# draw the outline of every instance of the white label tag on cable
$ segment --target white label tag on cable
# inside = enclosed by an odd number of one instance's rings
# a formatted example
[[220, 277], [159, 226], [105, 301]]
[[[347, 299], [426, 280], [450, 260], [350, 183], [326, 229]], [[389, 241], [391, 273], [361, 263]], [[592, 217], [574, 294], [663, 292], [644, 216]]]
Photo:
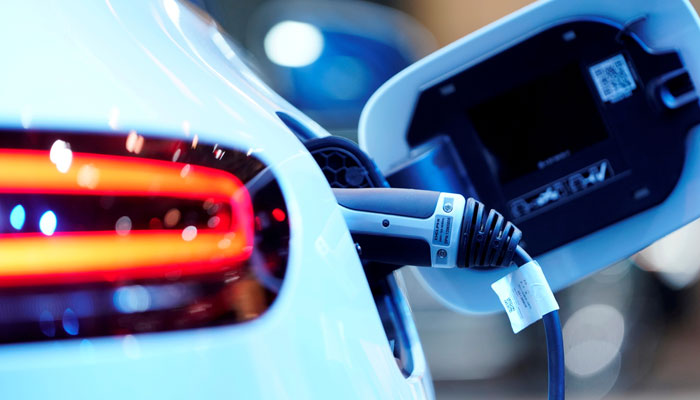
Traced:
[[523, 265], [510, 274], [493, 283], [492, 288], [498, 296], [507, 313], [515, 334], [540, 319], [546, 314], [560, 308], [539, 264], [535, 260]]

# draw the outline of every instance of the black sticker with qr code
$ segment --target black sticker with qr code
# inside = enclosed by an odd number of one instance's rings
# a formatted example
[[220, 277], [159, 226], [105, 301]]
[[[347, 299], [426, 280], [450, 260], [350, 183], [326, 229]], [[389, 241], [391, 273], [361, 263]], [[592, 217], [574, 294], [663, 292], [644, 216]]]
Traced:
[[629, 65], [622, 54], [618, 54], [590, 67], [589, 70], [602, 101], [605, 102], [615, 103], [630, 96], [637, 87]]

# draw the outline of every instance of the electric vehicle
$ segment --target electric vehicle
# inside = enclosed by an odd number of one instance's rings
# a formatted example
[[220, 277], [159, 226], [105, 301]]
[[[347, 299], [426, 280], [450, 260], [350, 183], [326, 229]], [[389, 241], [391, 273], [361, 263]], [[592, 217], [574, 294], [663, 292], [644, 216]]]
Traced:
[[[343, 145], [326, 140], [329, 134], [266, 87], [239, 58], [240, 50], [208, 16], [182, 1], [152, 0], [127, 5], [113, 1], [85, 4], [22, 2], [4, 6], [0, 17], [3, 46], [0, 152], [0, 255], [0, 394], [8, 398], [69, 397], [76, 398], [168, 397], [175, 398], [433, 398], [430, 377], [408, 308], [393, 275], [365, 271], [358, 254], [370, 255], [372, 242], [361, 242], [348, 231], [368, 221], [345, 198], [340, 206], [328, 181], [351, 181], [347, 162], [368, 165], [359, 153], [342, 153]], [[428, 57], [398, 74], [369, 100], [360, 122], [360, 143], [377, 161], [379, 170], [366, 170], [368, 182], [395, 168], [442, 149], [463, 163], [428, 175], [447, 185], [429, 188], [489, 199], [537, 233], [526, 241], [558, 289], [641, 248], [699, 215], [700, 206], [683, 203], [698, 194], [696, 153], [697, 98], [694, 87], [700, 57], [692, 44], [699, 35], [697, 17], [686, 1], [589, 1], [585, 7], [568, 0], [542, 1]], [[572, 88], [597, 94], [583, 111], [602, 110], [603, 127], [623, 107], [659, 106], [672, 138], [662, 152], [671, 171], [662, 168], [648, 180], [623, 180], [647, 170], [636, 154], [620, 154], [614, 140], [630, 139], [617, 122], [611, 131], [544, 158], [540, 175], [516, 188], [493, 189], [533, 172], [514, 157], [500, 156], [501, 168], [515, 167], [511, 174], [480, 170], [465, 146], [419, 147], [456, 138], [466, 117], [476, 126], [507, 101], [489, 102], [490, 87], [482, 88], [483, 104], [458, 104], [461, 111], [431, 124], [424, 117], [448, 100], [490, 67], [508, 65], [519, 51], [540, 53], [553, 40], [584, 46], [599, 35], [609, 46], [570, 52], [588, 69], [549, 56], [552, 78], [579, 82]], [[493, 240], [485, 248], [503, 250], [512, 258], [518, 243], [496, 244], [491, 231], [472, 237], [438, 211], [482, 218], [482, 212], [465, 212], [476, 203], [457, 194], [422, 194], [419, 208], [430, 205], [440, 233], [421, 255], [428, 265], [464, 264], [463, 243], [479, 247], [485, 236]], [[516, 268], [491, 270], [440, 268], [420, 275], [441, 301], [464, 312], [493, 312], [500, 306], [489, 285]], [[588, 196], [605, 196], [614, 187], [640, 201], [629, 209], [618, 207], [582, 230], [562, 230], [553, 240], [536, 228], [554, 214], [569, 212]], [[583, 174], [590, 178], [577, 195], [558, 203], [544, 184]], [[612, 158], [586, 164], [579, 152], [605, 141]], [[369, 227], [396, 234], [394, 222], [423, 213], [399, 211]], [[612, 250], [605, 244], [652, 222], [656, 224]], [[495, 90], [535, 78], [520, 70]], [[478, 179], [450, 186], [450, 176], [465, 172]], [[509, 229], [508, 243], [517, 230], [495, 213], [488, 219]], [[325, 139], [336, 154], [312, 146]], [[501, 299], [511, 317], [515, 309], [507, 296]], [[647, 146], [658, 131], [644, 132]], [[421, 185], [394, 177], [391, 182]], [[612, 51], [594, 60], [593, 52]], [[481, 250], [469, 253], [493, 259]], [[521, 190], [527, 195], [504, 198]], [[519, 260], [530, 259], [518, 248]]]

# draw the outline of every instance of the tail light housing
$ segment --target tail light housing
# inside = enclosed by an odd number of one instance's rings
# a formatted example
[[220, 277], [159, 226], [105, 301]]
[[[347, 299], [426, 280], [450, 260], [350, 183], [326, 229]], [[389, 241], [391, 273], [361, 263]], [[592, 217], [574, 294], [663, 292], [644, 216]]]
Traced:
[[117, 135], [35, 131], [0, 131], [0, 320], [0, 343], [182, 329], [245, 321], [261, 315], [273, 302], [284, 278], [288, 253], [289, 229], [285, 204], [273, 174], [261, 161], [249, 153], [201, 142], [196, 135], [187, 140], [167, 140], [133, 132]]

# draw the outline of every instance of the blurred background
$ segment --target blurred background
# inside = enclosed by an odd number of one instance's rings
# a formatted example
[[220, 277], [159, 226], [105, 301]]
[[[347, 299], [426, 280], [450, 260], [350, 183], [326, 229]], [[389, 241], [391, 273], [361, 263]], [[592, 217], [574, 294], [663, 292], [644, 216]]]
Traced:
[[[357, 125], [362, 108], [371, 95], [382, 83], [419, 58], [532, 2], [527, 0], [402, 0], [367, 1], [345, 0], [191, 0], [211, 14], [247, 52], [251, 65], [271, 87], [334, 134], [357, 140]], [[700, 222], [695, 222], [661, 240], [632, 258], [622, 261], [558, 294], [566, 348], [567, 394], [570, 399], [632, 398], [641, 399], [698, 399], [700, 395], [700, 288], [697, 283], [700, 264]], [[485, 316], [463, 315], [448, 309], [432, 298], [408, 270], [402, 276], [433, 377], [438, 399], [488, 398], [511, 399], [546, 398], [546, 363], [543, 332], [539, 325], [514, 336], [504, 315]]]

